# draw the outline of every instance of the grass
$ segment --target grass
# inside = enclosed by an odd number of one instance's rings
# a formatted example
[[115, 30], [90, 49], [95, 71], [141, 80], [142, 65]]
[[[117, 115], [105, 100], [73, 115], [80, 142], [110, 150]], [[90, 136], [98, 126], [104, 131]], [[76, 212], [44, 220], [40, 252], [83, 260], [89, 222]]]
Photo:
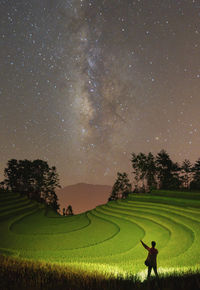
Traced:
[[[158, 270], [161, 276], [171, 272], [181, 273], [190, 271], [188, 275], [193, 278], [192, 272], [198, 271], [200, 264], [199, 246], [200, 242], [200, 194], [190, 192], [154, 191], [148, 194], [129, 195], [129, 199], [111, 202], [79, 215], [68, 217], [61, 216], [45, 206], [29, 200], [19, 194], [5, 193], [0, 193], [0, 254], [4, 255], [0, 260], [1, 270], [7, 268], [7, 272], [14, 273], [22, 266], [25, 272], [33, 273], [37, 267], [37, 273], [47, 273], [48, 280], [66, 279], [73, 284], [75, 279], [80, 276], [83, 284], [91, 283], [93, 289], [98, 289], [98, 284], [105, 283], [109, 287], [109, 281], [121, 287], [125, 287], [126, 281], [141, 288], [140, 282], [146, 274], [146, 268], [144, 263], [147, 253], [138, 240], [143, 239], [148, 245], [154, 239], [157, 243], [157, 247], [159, 251], [158, 260]], [[46, 280], [43, 281], [39, 274], [34, 274], [33, 283], [28, 286], [37, 288], [39, 284], [44, 285]], [[44, 282], [33, 285], [37, 279]], [[104, 288], [108, 289], [121, 289], [119, 288]], [[197, 272], [198, 278], [195, 283], [200, 280]], [[59, 275], [66, 278], [61, 279]]]
[[16, 258], [14, 259], [0, 255], [0, 281], [1, 289], [5, 290], [10, 289], [14, 290], [21, 289], [19, 290], [28, 289], [37, 289], [41, 290], [48, 289], [62, 289], [77, 290], [81, 289], [86, 290], [128, 290], [139, 289], [143, 290], [147, 289], [150, 290], [163, 289], [167, 290], [188, 289], [200, 289], [200, 273], [194, 270], [195, 269], [185, 272], [183, 269], [176, 272], [172, 268], [170, 273], [160, 275], [159, 279], [152, 278], [149, 280], [144, 280], [142, 283], [139, 276], [115, 273], [113, 268], [111, 273], [104, 272], [100, 269], [96, 272], [92, 267], [83, 269], [73, 265], [66, 266], [56, 263], [33, 262], [23, 259], [23, 260]]

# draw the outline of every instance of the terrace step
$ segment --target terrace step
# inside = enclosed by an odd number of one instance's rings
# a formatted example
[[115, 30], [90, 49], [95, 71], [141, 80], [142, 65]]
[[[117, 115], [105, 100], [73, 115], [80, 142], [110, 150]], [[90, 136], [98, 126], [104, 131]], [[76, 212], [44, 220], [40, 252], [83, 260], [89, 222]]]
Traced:
[[7, 205], [3, 207], [2, 205], [0, 208], [0, 216], [2, 216], [4, 212], [8, 212], [12, 210], [18, 209], [27, 205], [30, 205], [32, 202], [30, 200], [26, 199], [24, 200], [19, 200], [13, 204], [13, 203], [8, 204], [10, 205], [6, 204]]
[[15, 197], [11, 199], [7, 199], [6, 201], [1, 201], [0, 199], [0, 209], [6, 207], [6, 206], [16, 204], [22, 202], [20, 201], [28, 200], [28, 198], [24, 196], [25, 197]]
[[0, 221], [3, 221], [7, 219], [16, 215], [18, 215], [31, 211], [33, 209], [38, 207], [38, 204], [31, 202], [29, 205], [18, 207], [2, 213], [0, 213]]

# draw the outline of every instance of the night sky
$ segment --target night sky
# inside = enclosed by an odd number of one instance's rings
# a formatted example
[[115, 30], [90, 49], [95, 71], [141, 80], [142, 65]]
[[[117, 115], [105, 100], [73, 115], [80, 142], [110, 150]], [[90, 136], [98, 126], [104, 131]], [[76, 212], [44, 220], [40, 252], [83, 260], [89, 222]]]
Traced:
[[182, 161], [186, 158], [193, 162], [200, 157], [200, 0], [70, 0], [28, 0], [0, 0], [0, 174], [0, 179], [3, 180], [3, 171], [9, 159], [42, 159], [48, 161], [50, 166], [56, 165], [63, 186], [79, 182], [86, 182], [96, 184], [113, 184], [117, 171], [131, 172], [131, 152], [157, 153], [162, 149], [166, 150], [174, 161]]

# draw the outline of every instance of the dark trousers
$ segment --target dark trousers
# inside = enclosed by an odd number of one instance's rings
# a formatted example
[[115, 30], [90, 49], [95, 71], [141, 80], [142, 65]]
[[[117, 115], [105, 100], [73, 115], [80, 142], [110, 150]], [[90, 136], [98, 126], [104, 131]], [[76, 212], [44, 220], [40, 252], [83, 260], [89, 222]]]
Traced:
[[152, 269], [152, 267], [156, 276], [157, 277], [158, 277], [157, 268], [156, 264], [155, 266], [148, 266], [148, 279], [150, 277]]

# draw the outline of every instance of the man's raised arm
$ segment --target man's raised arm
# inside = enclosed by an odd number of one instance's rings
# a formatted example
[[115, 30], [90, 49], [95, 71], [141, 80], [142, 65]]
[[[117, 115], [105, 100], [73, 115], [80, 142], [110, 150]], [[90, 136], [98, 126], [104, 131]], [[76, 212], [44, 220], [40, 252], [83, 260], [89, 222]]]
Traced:
[[141, 239], [140, 241], [145, 249], [149, 250], [149, 248]]

